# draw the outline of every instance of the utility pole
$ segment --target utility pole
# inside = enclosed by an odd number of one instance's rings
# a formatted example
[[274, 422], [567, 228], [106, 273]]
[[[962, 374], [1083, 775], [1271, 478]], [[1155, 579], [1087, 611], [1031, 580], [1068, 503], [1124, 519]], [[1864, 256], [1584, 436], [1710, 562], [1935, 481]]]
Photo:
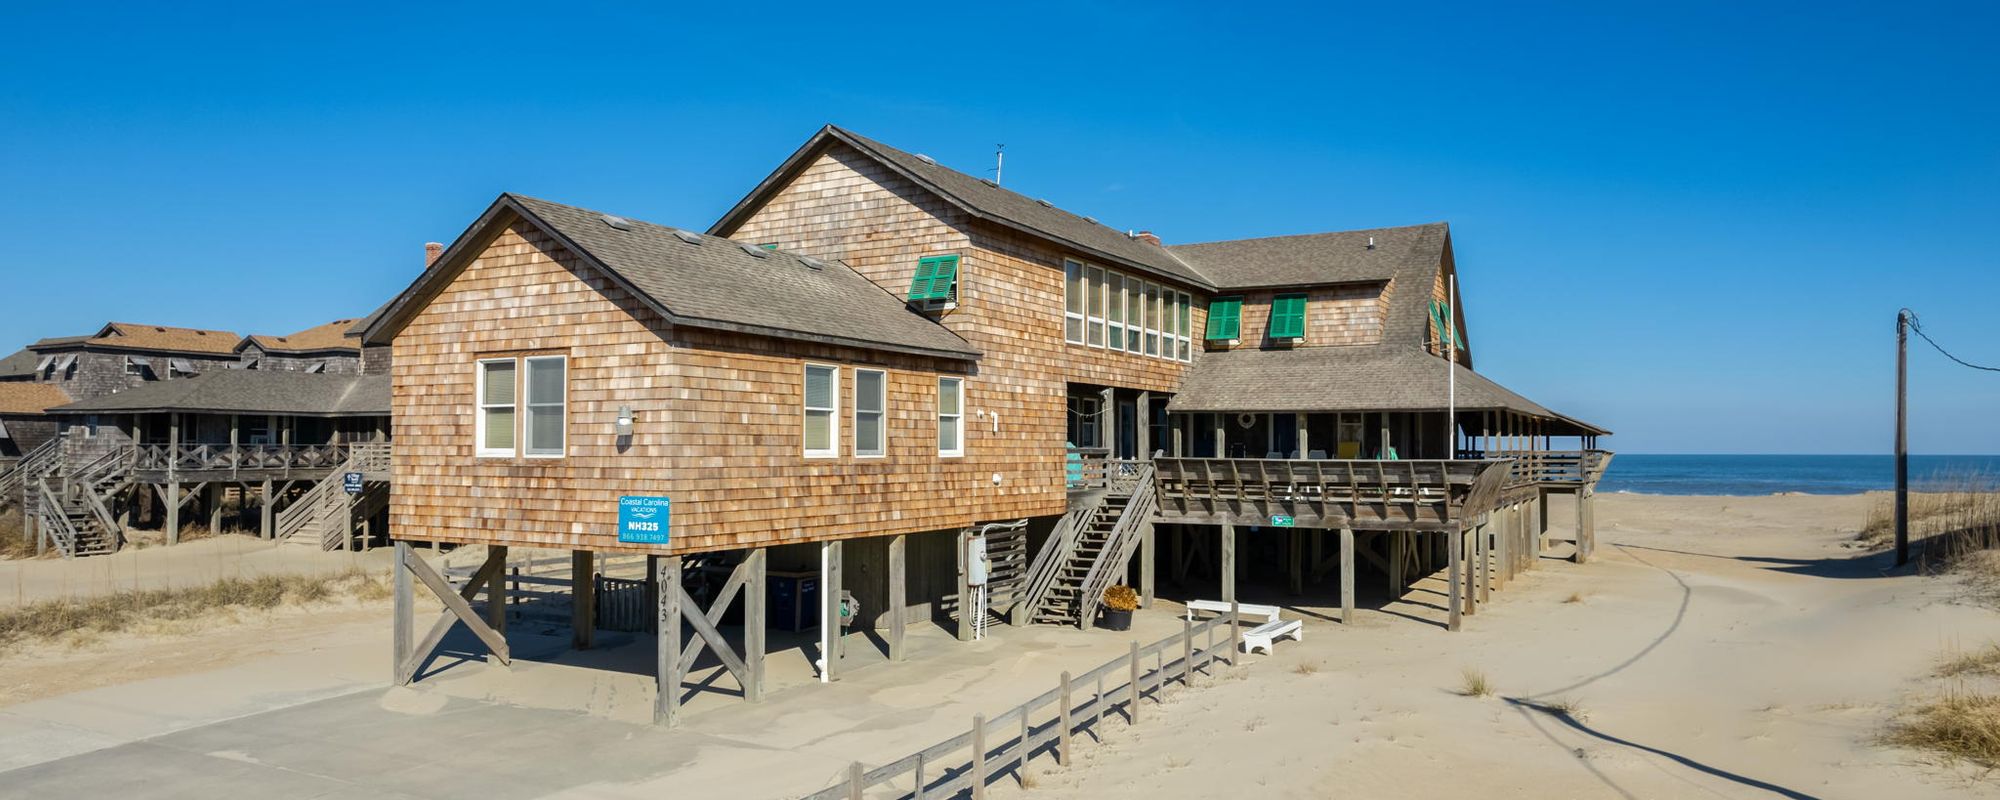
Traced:
[[1898, 310], [1897, 319], [1895, 474], [1896, 483], [1894, 506], [1895, 565], [1904, 566], [1909, 560], [1908, 518], [1907, 392], [1907, 340], [1908, 310]]

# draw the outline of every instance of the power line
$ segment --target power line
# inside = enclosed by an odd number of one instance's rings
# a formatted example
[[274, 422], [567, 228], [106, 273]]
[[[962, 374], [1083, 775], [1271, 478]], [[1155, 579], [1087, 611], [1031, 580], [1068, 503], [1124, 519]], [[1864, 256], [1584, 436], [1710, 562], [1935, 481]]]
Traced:
[[1910, 329], [1915, 332], [1935, 349], [1949, 359], [1961, 365], [1977, 370], [1993, 372], [2000, 372], [2000, 367], [1986, 366], [1967, 362], [1948, 351], [1922, 331], [1915, 312], [1905, 308], [1901, 313], [1907, 318]]

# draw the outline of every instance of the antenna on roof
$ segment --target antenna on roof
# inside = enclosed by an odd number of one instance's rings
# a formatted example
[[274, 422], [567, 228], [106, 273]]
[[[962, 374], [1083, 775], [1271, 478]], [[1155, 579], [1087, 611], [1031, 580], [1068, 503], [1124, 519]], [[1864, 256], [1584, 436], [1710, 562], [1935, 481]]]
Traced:
[[1004, 143], [996, 144], [996, 166], [994, 169], [994, 183], [996, 187], [1000, 185], [1002, 178], [1002, 173], [1004, 165]]

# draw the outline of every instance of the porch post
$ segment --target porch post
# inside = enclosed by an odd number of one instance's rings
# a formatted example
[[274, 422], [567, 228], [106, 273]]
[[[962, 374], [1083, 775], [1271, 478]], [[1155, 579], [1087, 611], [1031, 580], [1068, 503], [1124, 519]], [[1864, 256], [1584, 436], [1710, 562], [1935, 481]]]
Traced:
[[167, 544], [172, 545], [178, 544], [180, 529], [180, 494], [177, 476], [178, 449], [180, 441], [180, 423], [181, 415], [177, 412], [168, 413], [169, 421], [169, 443], [167, 451], [167, 471], [168, 475], [166, 532]]
[[1100, 432], [1099, 442], [1109, 449], [1107, 457], [1114, 460], [1117, 456], [1116, 426], [1117, 410], [1115, 402], [1115, 390], [1109, 386], [1100, 391], [1100, 406], [1101, 412], [1099, 416]]
[[[824, 541], [822, 545], [824, 570], [822, 578], [821, 595], [825, 621], [822, 626], [821, 639], [824, 681], [837, 680], [838, 673], [835, 668], [842, 649], [840, 616], [842, 571], [842, 541]], [[970, 608], [962, 598], [960, 615], [963, 620], [970, 620]], [[961, 628], [969, 628], [962, 621]]]
[[1235, 529], [1232, 523], [1223, 523], [1220, 527], [1220, 576], [1222, 596], [1221, 600], [1225, 602], [1233, 602], [1237, 599], [1236, 590], [1235, 559]]
[[1136, 457], [1143, 461], [1150, 461], [1153, 453], [1150, 430], [1150, 392], [1139, 391], [1135, 407], [1136, 411], [1135, 426]]
[[1310, 453], [1308, 430], [1308, 415], [1304, 413], [1295, 413], [1295, 420], [1297, 457], [1301, 459], [1308, 458]]
[[891, 536], [888, 543], [888, 606], [887, 610], [889, 630], [887, 639], [890, 660], [896, 662], [905, 661], [904, 634], [907, 626], [906, 555], [906, 535]]
[[656, 631], [656, 699], [654, 713], [654, 724], [671, 727], [678, 723], [681, 677], [679, 670], [682, 613], [681, 556], [661, 556], [654, 559], [653, 583], [657, 586]]
[[[593, 646], [595, 622], [594, 617], [595, 596], [594, 553], [586, 550], [573, 550], [571, 567], [573, 647], [579, 650], [587, 650]], [[670, 587], [661, 583], [659, 592], [664, 597], [671, 594]], [[678, 574], [678, 558], [674, 558], [674, 575]], [[678, 613], [674, 623], [678, 625]]]
[[260, 491], [260, 536], [264, 539], [272, 539], [275, 533], [273, 526], [274, 520], [272, 501], [273, 501], [273, 482], [267, 477], [261, 482]]
[[1447, 593], [1448, 607], [1447, 629], [1451, 631], [1458, 631], [1461, 626], [1461, 594], [1463, 590], [1462, 572], [1463, 528], [1457, 528], [1442, 532], [1447, 539], [1448, 589]]
[[1399, 599], [1402, 594], [1404, 585], [1405, 562], [1407, 557], [1406, 531], [1391, 531], [1389, 545], [1390, 561], [1388, 575], [1391, 601]]
[[747, 556], [754, 561], [746, 588], [744, 623], [744, 660], [751, 679], [746, 687], [746, 700], [759, 703], [763, 697], [765, 682], [766, 637], [768, 626], [768, 548], [757, 548]]
[[1355, 558], [1354, 533], [1351, 527], [1342, 527], [1339, 533], [1339, 541], [1341, 564], [1341, 621], [1343, 626], [1353, 624], [1355, 617]]

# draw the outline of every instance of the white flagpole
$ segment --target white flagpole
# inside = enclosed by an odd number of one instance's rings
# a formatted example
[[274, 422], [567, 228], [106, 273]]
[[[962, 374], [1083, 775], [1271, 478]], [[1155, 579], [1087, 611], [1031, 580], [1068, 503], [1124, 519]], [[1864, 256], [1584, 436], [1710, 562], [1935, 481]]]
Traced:
[[1441, 334], [1447, 339], [1448, 411], [1447, 425], [1449, 435], [1450, 449], [1447, 458], [1455, 461], [1458, 447], [1458, 429], [1456, 424], [1455, 381], [1456, 340], [1455, 323], [1455, 310], [1457, 299], [1455, 274], [1449, 277], [1448, 290], [1449, 304], [1443, 316]]

